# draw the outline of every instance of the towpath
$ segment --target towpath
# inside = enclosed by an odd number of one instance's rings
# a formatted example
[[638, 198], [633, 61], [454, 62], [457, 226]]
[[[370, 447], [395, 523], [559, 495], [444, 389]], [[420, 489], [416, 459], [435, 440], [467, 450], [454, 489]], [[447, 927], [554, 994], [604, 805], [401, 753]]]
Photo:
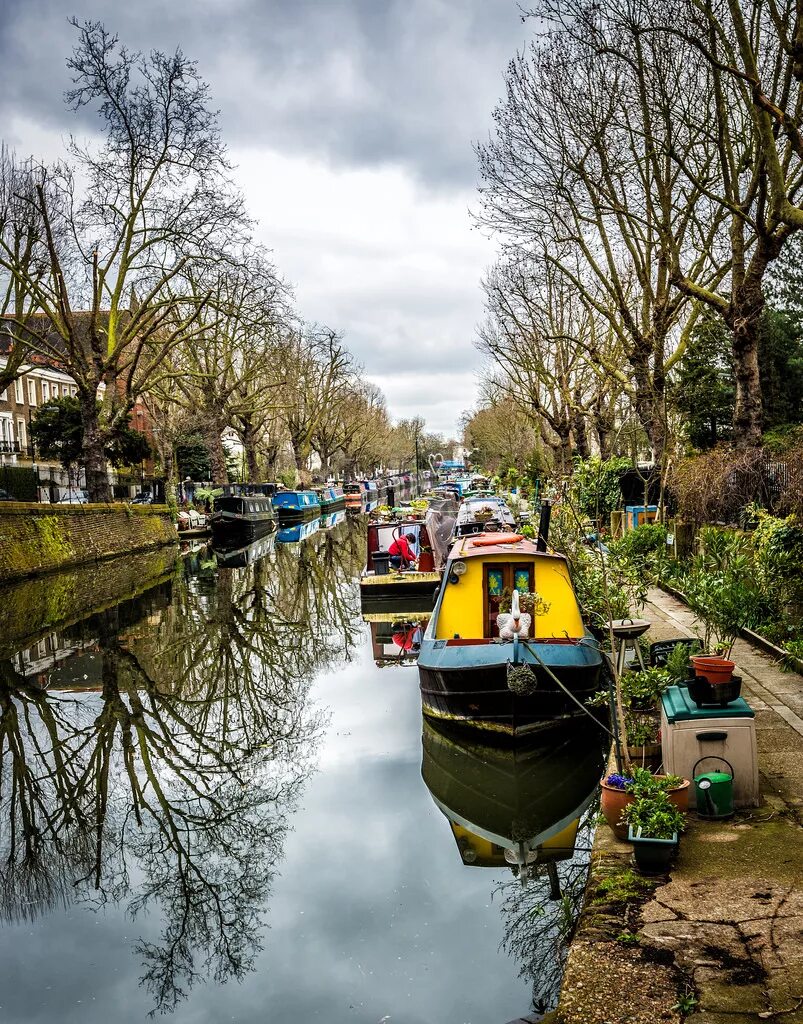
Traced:
[[[644, 1024], [684, 1020], [692, 1024], [744, 1024], [763, 1021], [803, 1024], [803, 676], [781, 670], [769, 656], [738, 640], [733, 654], [743, 680], [743, 694], [755, 711], [762, 806], [738, 812], [732, 822], [700, 822], [692, 812], [671, 875], [645, 884], [630, 868], [630, 845], [617, 842], [605, 823], [598, 827], [585, 906], [571, 948], [555, 1020], [567, 1024]], [[653, 589], [643, 615], [651, 621], [650, 640], [690, 635], [694, 616], [675, 598]]]

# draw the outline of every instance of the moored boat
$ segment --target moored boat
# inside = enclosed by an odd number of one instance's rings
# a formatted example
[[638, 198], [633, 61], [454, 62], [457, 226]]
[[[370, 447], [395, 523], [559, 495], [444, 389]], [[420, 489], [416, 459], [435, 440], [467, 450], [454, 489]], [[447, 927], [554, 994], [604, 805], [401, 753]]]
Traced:
[[[418, 519], [404, 519], [390, 522], [370, 522], [367, 531], [367, 553], [366, 566], [361, 575], [360, 581], [361, 597], [375, 599], [379, 597], [396, 597], [407, 595], [431, 595], [440, 584], [441, 578], [425, 523]], [[395, 570], [389, 566], [389, 548], [395, 540], [411, 533], [416, 539], [410, 544], [419, 561], [417, 569]]]
[[343, 488], [345, 499], [345, 505], [348, 512], [359, 513], [365, 511], [365, 489], [357, 482], [345, 483]]
[[278, 516], [281, 521], [294, 520], [316, 517], [320, 516], [321, 508], [317, 493], [311, 490], [299, 490], [295, 491], [279, 491], [274, 495], [272, 500]]
[[376, 482], [371, 480], [364, 480], [357, 482], [352, 482], [344, 485], [345, 502], [347, 510], [354, 512], [371, 512], [379, 503], [379, 492]]
[[477, 533], [484, 532], [488, 523], [493, 522], [500, 528], [510, 531], [514, 530], [516, 523], [513, 513], [503, 499], [496, 497], [477, 497], [465, 499], [460, 505], [457, 513], [454, 532], [455, 538], [467, 536]]
[[[544, 542], [535, 543], [517, 534], [483, 533], [459, 539], [450, 551], [435, 609], [424, 638], [419, 659], [420, 688], [425, 715], [508, 735], [521, 735], [538, 731], [565, 719], [585, 714], [582, 705], [599, 689], [603, 658], [598, 642], [585, 627], [564, 556], [546, 551]], [[510, 603], [509, 613], [502, 605]]]
[[320, 507], [322, 513], [336, 512], [345, 509], [346, 505], [346, 499], [342, 486], [334, 484], [330, 484], [316, 489]]
[[262, 495], [225, 494], [215, 498], [213, 511], [209, 519], [209, 525], [215, 538], [224, 538], [232, 536], [248, 537], [267, 532], [275, 527], [275, 514], [271, 497]]

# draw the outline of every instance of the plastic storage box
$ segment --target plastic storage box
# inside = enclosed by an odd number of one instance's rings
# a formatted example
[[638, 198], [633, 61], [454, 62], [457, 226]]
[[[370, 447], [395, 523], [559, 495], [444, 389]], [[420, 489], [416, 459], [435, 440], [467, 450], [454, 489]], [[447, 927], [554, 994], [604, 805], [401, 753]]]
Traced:
[[[733, 788], [735, 808], [757, 806], [759, 802], [759, 783], [754, 712], [743, 698], [739, 698], [724, 708], [712, 707], [697, 708], [685, 687], [671, 686], [662, 696], [661, 731], [664, 771], [669, 774], [674, 774], [690, 779], [693, 768], [698, 759], [709, 756], [725, 758], [734, 768]], [[698, 774], [711, 770], [724, 770], [721, 761], [702, 761], [697, 770]], [[693, 785], [689, 791], [689, 805], [694, 808], [696, 796]]]

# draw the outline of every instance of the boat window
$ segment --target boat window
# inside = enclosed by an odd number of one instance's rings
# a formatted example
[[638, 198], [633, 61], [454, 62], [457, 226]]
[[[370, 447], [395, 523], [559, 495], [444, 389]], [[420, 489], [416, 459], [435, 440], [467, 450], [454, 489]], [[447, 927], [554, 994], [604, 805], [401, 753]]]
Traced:
[[489, 638], [498, 636], [498, 629], [496, 622], [504, 592], [515, 589], [522, 593], [533, 592], [533, 568], [531, 564], [509, 565], [492, 564], [484, 566], [484, 637]]

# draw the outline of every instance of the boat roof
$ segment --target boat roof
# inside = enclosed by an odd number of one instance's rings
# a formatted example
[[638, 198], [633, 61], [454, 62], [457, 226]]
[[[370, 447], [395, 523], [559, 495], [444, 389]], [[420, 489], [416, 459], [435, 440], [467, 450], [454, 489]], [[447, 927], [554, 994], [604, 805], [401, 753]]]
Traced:
[[[503, 538], [512, 534], [499, 532], [495, 533], [486, 531], [457, 539], [449, 554], [449, 560], [477, 557], [486, 557], [490, 555], [505, 555], [514, 560], [523, 556], [533, 556], [553, 558], [565, 561], [565, 555], [547, 551], [540, 551], [535, 541], [525, 538], [515, 542], [488, 544], [493, 537]], [[478, 545], [477, 541], [487, 542]]]

